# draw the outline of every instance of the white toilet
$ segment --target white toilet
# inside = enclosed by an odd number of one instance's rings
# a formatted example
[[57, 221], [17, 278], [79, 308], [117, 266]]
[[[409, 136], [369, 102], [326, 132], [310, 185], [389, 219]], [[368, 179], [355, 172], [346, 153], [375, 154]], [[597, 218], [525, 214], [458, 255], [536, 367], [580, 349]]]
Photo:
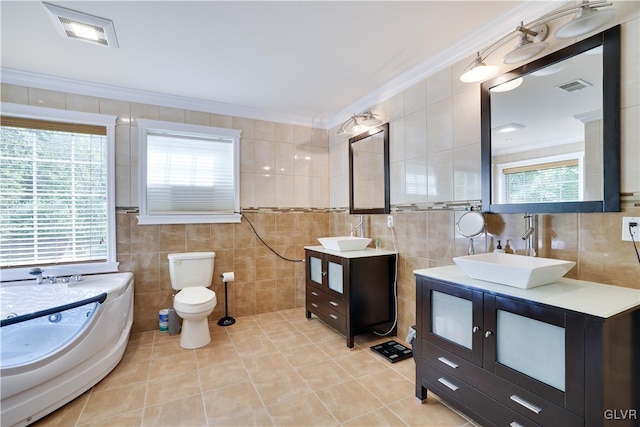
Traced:
[[215, 252], [191, 252], [189, 253], [176, 253], [168, 254], [170, 276], [172, 288], [179, 291], [174, 298], [174, 308], [179, 317], [183, 319], [180, 346], [186, 349], [194, 349], [207, 345], [211, 340], [207, 318], [213, 311], [217, 302], [216, 293], [206, 288], [211, 285], [214, 267]]

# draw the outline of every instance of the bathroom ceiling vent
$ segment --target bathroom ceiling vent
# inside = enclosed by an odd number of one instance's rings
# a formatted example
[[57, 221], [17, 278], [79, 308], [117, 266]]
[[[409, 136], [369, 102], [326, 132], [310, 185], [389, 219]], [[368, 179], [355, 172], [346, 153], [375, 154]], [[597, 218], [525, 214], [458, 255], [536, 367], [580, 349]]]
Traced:
[[43, 4], [54, 24], [58, 33], [64, 37], [80, 40], [109, 47], [115, 48], [119, 47], [116, 37], [113, 22], [110, 20], [54, 5], [49, 3], [43, 2]]
[[569, 92], [574, 92], [589, 87], [593, 86], [592, 84], [582, 79], [576, 79], [571, 81], [555, 86], [557, 88], [564, 91]]

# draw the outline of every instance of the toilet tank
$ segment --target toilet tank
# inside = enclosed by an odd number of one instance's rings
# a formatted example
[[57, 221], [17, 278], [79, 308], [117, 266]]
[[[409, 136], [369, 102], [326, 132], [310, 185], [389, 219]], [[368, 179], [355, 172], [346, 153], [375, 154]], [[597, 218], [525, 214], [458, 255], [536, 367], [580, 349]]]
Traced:
[[170, 278], [172, 288], [177, 290], [189, 287], [200, 286], [209, 287], [213, 276], [215, 252], [190, 252], [188, 253], [174, 253], [168, 254]]

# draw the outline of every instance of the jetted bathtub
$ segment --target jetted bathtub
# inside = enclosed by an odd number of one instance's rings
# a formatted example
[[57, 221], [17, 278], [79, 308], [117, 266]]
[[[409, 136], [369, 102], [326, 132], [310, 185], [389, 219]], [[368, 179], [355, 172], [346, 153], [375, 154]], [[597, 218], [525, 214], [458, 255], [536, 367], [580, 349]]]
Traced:
[[35, 280], [18, 282], [4, 283], [0, 286], [0, 361], [1, 427], [25, 426], [43, 417], [77, 397], [104, 378], [121, 360], [127, 344], [133, 320], [133, 294], [134, 282], [132, 273], [115, 273], [89, 276], [78, 282], [36, 285]]

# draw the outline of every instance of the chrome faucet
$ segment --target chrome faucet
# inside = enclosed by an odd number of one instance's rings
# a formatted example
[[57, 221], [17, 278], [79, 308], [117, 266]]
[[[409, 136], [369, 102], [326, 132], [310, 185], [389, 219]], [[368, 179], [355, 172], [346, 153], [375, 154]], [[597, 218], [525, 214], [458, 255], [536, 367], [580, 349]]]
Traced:
[[32, 268], [29, 272], [30, 275], [35, 276], [36, 282], [39, 285], [43, 284], [43, 278], [42, 273], [45, 271], [40, 268], [35, 267], [37, 268]]
[[365, 228], [364, 215], [360, 215], [359, 222], [355, 227], [357, 231], [356, 236], [359, 237], [365, 237]]
[[536, 253], [537, 243], [537, 235], [536, 231], [537, 227], [537, 215], [524, 214], [523, 218], [525, 219], [525, 226], [526, 230], [525, 233], [521, 236], [523, 240], [527, 242], [526, 247], [526, 251], [525, 255], [534, 257], [538, 254]]

